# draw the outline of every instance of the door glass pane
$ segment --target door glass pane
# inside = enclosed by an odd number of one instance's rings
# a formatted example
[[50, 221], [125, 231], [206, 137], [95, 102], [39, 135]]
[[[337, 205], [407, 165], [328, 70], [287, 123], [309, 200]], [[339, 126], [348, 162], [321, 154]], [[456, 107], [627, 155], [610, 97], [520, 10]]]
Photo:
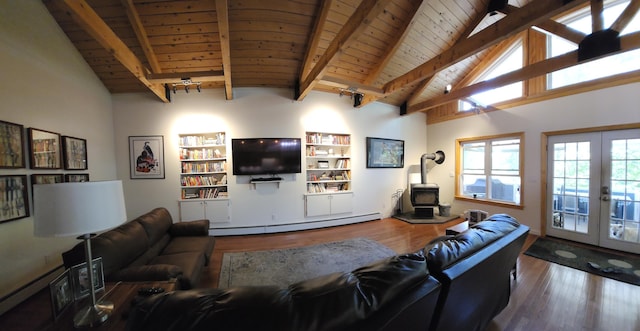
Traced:
[[554, 152], [553, 187], [553, 214], [552, 227], [565, 230], [583, 233], [587, 233], [588, 229], [589, 197], [590, 157], [590, 142], [569, 142], [565, 143], [556, 143], [553, 147]]
[[609, 238], [617, 240], [639, 243], [640, 239], [638, 233], [640, 226], [640, 153], [638, 150], [640, 147], [640, 139], [620, 139], [611, 141], [611, 179], [610, 183], [611, 193], [611, 207], [609, 223]]

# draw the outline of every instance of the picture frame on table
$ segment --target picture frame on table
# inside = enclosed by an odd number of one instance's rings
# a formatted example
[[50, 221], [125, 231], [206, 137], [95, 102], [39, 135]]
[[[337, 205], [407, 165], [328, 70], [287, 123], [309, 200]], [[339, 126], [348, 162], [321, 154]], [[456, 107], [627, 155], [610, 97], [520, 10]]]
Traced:
[[366, 137], [366, 156], [367, 161], [366, 168], [404, 168], [404, 140], [388, 139], [384, 138]]
[[74, 301], [74, 295], [73, 297], [72, 287], [69, 270], [66, 270], [49, 284], [52, 309], [54, 320], [57, 320], [71, 305]]
[[159, 135], [153, 135], [149, 136], [129, 136], [130, 168], [130, 179], [165, 179], [164, 154], [164, 143], [163, 136]]
[[27, 192], [27, 175], [4, 175], [0, 177], [0, 223], [24, 218], [30, 216], [29, 203]]
[[84, 170], [88, 169], [87, 152], [87, 143], [86, 139], [79, 138], [68, 136], [62, 136], [63, 156], [64, 169], [69, 170]]
[[85, 173], [80, 173], [82, 174], [65, 174], [64, 177], [64, 181], [67, 182], [88, 182], [90, 181], [90, 177], [89, 174]]
[[[70, 277], [72, 286], [74, 300], [82, 299], [90, 294], [89, 281], [87, 263], [83, 262], [69, 268]], [[94, 288], [96, 292], [104, 289], [105, 287], [103, 268], [102, 257], [99, 257], [92, 260], [94, 279]]]
[[25, 168], [24, 141], [24, 126], [19, 124], [4, 121], [0, 121], [0, 152], [0, 168]]
[[29, 128], [28, 131], [30, 154], [30, 165], [31, 169], [61, 169], [61, 136], [57, 133], [34, 128]]

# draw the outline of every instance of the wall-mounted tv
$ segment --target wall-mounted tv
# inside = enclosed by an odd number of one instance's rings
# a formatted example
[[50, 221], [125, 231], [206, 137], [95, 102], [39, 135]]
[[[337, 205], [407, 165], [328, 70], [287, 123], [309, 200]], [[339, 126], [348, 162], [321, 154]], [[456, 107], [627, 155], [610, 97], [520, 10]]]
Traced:
[[243, 139], [232, 139], [232, 153], [233, 175], [263, 175], [293, 173], [301, 173], [301, 138], [245, 138]]

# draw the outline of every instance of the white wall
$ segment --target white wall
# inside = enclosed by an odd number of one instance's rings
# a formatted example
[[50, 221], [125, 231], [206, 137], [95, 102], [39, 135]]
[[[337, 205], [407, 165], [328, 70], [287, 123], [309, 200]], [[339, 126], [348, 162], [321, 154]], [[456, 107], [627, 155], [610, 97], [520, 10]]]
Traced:
[[[429, 174], [430, 180], [439, 184], [441, 189], [441, 201], [452, 201], [452, 213], [458, 214], [467, 209], [480, 209], [494, 213], [505, 212], [512, 215], [522, 222], [530, 226], [533, 233], [540, 233], [542, 215], [540, 198], [541, 190], [541, 136], [542, 132], [589, 128], [630, 123], [640, 123], [640, 112], [638, 108], [640, 101], [640, 82], [526, 105], [506, 110], [483, 113], [462, 119], [428, 125], [428, 150], [442, 149], [448, 158], [443, 165], [433, 167]], [[524, 197], [522, 210], [498, 207], [463, 201], [454, 201], [455, 139], [461, 138], [485, 136], [513, 132], [525, 132], [524, 153], [524, 182], [523, 187]]]
[[[0, 120], [21, 124], [26, 128], [31, 127], [86, 139], [88, 147], [88, 170], [91, 180], [115, 179], [113, 122], [110, 95], [52, 18], [41, 1], [29, 0], [25, 1], [2, 1], [0, 5], [0, 102]], [[29, 217], [0, 224], [0, 298], [12, 292], [62, 263], [60, 253], [79, 241], [74, 238], [37, 238], [33, 236], [33, 219]], [[49, 173], [70, 173], [63, 170], [32, 170], [28, 168], [22, 169], [0, 169], [0, 175], [25, 175]], [[32, 212], [31, 188], [29, 184], [29, 200]]]
[[[234, 88], [234, 100], [226, 101], [222, 90], [204, 90], [200, 93], [179, 91], [170, 104], [164, 104], [146, 94], [121, 94], [113, 96], [116, 133], [118, 177], [124, 180], [129, 217], [133, 218], [155, 207], [163, 206], [169, 209], [175, 220], [179, 219], [178, 199], [180, 195], [179, 179], [178, 134], [225, 131], [229, 144], [231, 138], [264, 137], [304, 137], [306, 131], [318, 131], [352, 134], [352, 186], [354, 193], [354, 214], [380, 212], [384, 216], [390, 216], [394, 207], [392, 195], [396, 190], [406, 188], [406, 179], [409, 166], [418, 162], [426, 147], [426, 116], [422, 114], [400, 117], [398, 108], [380, 103], [371, 104], [361, 109], [354, 109], [350, 98], [321, 92], [313, 92], [301, 102], [294, 101], [291, 89]], [[228, 188], [231, 201], [232, 226], [243, 227], [270, 224], [290, 224], [305, 221], [303, 197], [306, 189], [304, 173], [284, 175], [285, 180], [278, 188], [274, 185], [260, 185], [255, 189], [247, 183], [248, 177], [232, 175], [230, 171]], [[129, 180], [128, 136], [164, 135], [165, 179]], [[365, 159], [365, 142], [367, 136], [405, 140], [405, 169], [367, 169]]]

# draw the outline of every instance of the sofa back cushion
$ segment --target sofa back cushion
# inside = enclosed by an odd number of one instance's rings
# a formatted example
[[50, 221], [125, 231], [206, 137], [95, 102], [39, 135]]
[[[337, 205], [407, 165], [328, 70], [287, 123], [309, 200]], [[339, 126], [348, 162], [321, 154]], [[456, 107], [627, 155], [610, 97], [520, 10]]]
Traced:
[[[431, 279], [426, 269], [426, 261], [420, 252], [385, 259], [349, 273], [336, 273], [293, 284], [285, 289], [269, 286], [237, 287], [226, 289], [200, 289], [167, 293], [151, 297], [140, 304], [133, 310], [127, 322], [128, 330], [178, 330], [182, 331], [195, 330], [259, 330], [263, 331], [300, 330], [310, 331], [329, 330], [353, 330], [353, 324], [369, 317], [380, 309], [416, 286]], [[433, 281], [433, 290], [437, 291], [439, 286]]]
[[483, 221], [478, 223], [467, 230], [449, 239], [433, 243], [424, 249], [427, 260], [428, 267], [431, 272], [438, 273], [461, 260], [475, 253], [500, 238], [516, 229], [520, 226], [516, 219], [506, 214], [497, 214], [491, 216]]
[[104, 275], [107, 277], [112, 273], [127, 266], [148, 249], [149, 243], [147, 235], [143, 227], [137, 222], [131, 221], [120, 226], [114, 229], [101, 234], [91, 240], [92, 248], [92, 255], [95, 257], [102, 257]]
[[139, 222], [144, 228], [148, 236], [150, 245], [152, 245], [159, 241], [169, 230], [173, 222], [172, 218], [170, 214], [166, 208], [156, 208], [151, 211], [145, 214], [140, 216], [133, 221]]

